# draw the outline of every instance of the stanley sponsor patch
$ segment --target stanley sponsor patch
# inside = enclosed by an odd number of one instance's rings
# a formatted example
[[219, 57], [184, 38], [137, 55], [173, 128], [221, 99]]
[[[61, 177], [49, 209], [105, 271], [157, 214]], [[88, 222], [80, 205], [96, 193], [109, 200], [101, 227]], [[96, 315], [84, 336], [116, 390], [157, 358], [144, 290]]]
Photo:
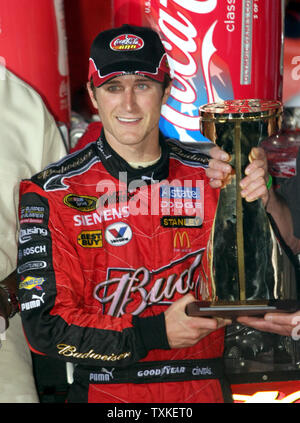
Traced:
[[203, 222], [202, 218], [198, 216], [163, 216], [161, 219], [161, 226], [163, 227], [178, 228], [184, 228], [201, 227]]

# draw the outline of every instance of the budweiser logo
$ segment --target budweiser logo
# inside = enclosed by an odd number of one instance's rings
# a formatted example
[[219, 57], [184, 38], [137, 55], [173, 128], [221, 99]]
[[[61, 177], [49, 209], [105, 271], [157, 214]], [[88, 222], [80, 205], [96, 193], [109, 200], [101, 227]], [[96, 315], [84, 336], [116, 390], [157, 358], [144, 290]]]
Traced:
[[[188, 254], [179, 260], [170, 263], [159, 269], [150, 271], [143, 266], [135, 270], [129, 269], [108, 269], [108, 279], [100, 283], [95, 287], [94, 296], [101, 304], [110, 306], [106, 313], [118, 317], [129, 312], [134, 315], [138, 315], [144, 311], [146, 307], [155, 304], [168, 304], [173, 301], [176, 293], [184, 295], [192, 290], [199, 292], [205, 300], [208, 296], [208, 291], [200, 269], [201, 261], [204, 249]], [[176, 267], [181, 264], [181, 272], [176, 274]], [[182, 262], [186, 263], [184, 270], [182, 272]], [[130, 310], [127, 309], [130, 305]]]

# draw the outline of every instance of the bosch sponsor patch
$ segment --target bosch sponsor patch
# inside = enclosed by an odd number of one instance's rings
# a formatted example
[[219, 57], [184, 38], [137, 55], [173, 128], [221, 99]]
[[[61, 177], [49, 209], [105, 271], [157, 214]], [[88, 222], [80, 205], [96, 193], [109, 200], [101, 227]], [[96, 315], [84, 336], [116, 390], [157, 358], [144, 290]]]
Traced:
[[122, 246], [126, 244], [131, 240], [132, 236], [132, 231], [129, 225], [125, 223], [121, 222], [117, 222], [107, 227], [105, 231], [105, 238], [108, 243], [113, 246]]
[[35, 288], [36, 289], [40, 291], [42, 290], [41, 284], [42, 285], [45, 281], [45, 279], [41, 277], [38, 278], [36, 277], [29, 276], [24, 279], [24, 280], [20, 282], [19, 287], [19, 289], [31, 290]]
[[163, 227], [176, 228], [181, 228], [185, 227], [186, 228], [194, 228], [198, 227], [198, 228], [202, 226], [203, 220], [201, 217], [197, 216], [191, 216], [193, 217], [185, 216], [163, 216], [161, 219], [161, 226]]
[[160, 198], [171, 199], [186, 199], [191, 200], [196, 199], [200, 199], [201, 195], [200, 194], [200, 188], [198, 187], [190, 187], [176, 186], [162, 185], [160, 188]]
[[63, 201], [65, 205], [69, 207], [83, 212], [87, 212], [96, 210], [97, 206], [97, 202], [98, 198], [96, 197], [83, 195], [69, 194], [68, 195], [64, 197]]
[[82, 231], [78, 236], [77, 240], [78, 244], [85, 248], [100, 248], [104, 245], [103, 244], [102, 230], [96, 230], [92, 231]]
[[142, 49], [144, 45], [144, 42], [142, 38], [135, 35], [129, 34], [122, 34], [113, 39], [110, 43], [110, 48], [115, 51], [136, 51]]
[[20, 260], [24, 257], [34, 255], [46, 256], [47, 254], [47, 250], [46, 245], [34, 245], [36, 246], [31, 246], [26, 248], [20, 249], [19, 248], [18, 256]]

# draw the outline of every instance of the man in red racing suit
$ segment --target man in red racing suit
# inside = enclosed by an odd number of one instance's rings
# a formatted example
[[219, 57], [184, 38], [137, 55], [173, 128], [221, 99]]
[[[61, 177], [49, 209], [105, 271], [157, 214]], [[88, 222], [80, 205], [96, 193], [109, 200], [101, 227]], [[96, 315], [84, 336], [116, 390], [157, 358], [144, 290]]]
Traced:
[[[202, 147], [187, 148], [177, 141], [158, 136], [160, 158], [145, 167], [133, 167], [110, 144], [112, 138], [104, 123], [100, 138], [83, 149], [48, 167], [28, 181], [22, 181], [21, 188], [19, 250], [18, 264], [20, 308], [25, 332], [32, 351], [62, 359], [74, 363], [74, 381], [70, 389], [68, 402], [132, 402], [164, 403], [221, 402], [230, 401], [230, 393], [225, 382], [222, 359], [225, 322], [217, 319], [191, 317], [184, 314], [185, 306], [196, 298], [207, 299], [211, 293], [208, 265], [207, 246], [216, 208], [218, 192], [210, 187], [205, 172], [208, 157], [196, 151]], [[136, 75], [117, 77], [113, 85], [109, 85], [109, 98], [123, 96], [134, 83], [134, 91], [145, 100], [145, 91], [157, 90], [156, 82], [136, 82]], [[193, 341], [178, 343], [175, 336], [183, 338], [191, 326], [194, 331]], [[122, 118], [129, 131], [138, 125], [138, 119]], [[206, 325], [208, 330], [197, 333], [200, 320]]]

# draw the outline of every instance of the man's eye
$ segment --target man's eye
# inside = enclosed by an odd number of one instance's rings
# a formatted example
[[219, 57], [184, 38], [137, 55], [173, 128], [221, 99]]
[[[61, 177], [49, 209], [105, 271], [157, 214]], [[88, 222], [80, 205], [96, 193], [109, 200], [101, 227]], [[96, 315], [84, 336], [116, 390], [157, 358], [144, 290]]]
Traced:
[[145, 83], [141, 83], [137, 85], [138, 89], [143, 90], [147, 89], [148, 87], [149, 86]]
[[107, 89], [109, 92], [115, 92], [120, 90], [120, 87], [115, 85], [110, 85], [112, 86], [108, 86]]

